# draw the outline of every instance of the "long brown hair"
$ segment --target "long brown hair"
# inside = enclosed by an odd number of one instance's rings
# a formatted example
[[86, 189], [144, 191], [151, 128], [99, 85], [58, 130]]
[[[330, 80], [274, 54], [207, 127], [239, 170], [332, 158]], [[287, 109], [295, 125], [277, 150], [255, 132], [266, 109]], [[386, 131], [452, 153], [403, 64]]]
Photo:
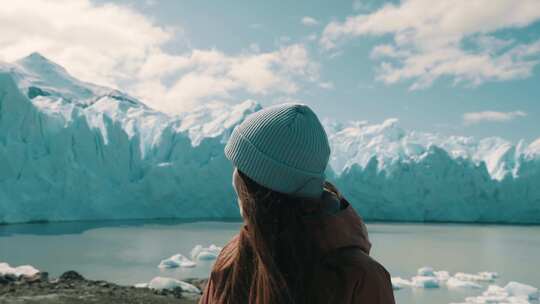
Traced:
[[303, 199], [273, 191], [260, 185], [242, 173], [238, 171], [234, 181], [242, 210], [245, 224], [238, 237], [236, 248], [231, 255], [222, 259], [216, 264], [215, 269], [223, 269], [224, 278], [216, 289], [215, 299], [219, 299], [219, 303], [235, 304], [239, 303], [260, 304], [298, 304], [305, 303], [305, 291], [309, 282], [309, 274], [316, 252], [312, 246], [309, 235], [302, 224], [301, 217], [305, 215]]

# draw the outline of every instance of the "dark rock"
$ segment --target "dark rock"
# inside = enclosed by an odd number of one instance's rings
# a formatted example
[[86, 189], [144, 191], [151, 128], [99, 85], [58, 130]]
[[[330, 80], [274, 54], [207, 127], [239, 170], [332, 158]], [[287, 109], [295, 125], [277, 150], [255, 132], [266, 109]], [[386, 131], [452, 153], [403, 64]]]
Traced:
[[104, 281], [101, 281], [97, 284], [101, 287], [102, 287], [106, 288], [110, 286], [110, 285], [109, 283]]
[[86, 279], [81, 275], [75, 271], [66, 271], [68, 272], [64, 272], [59, 278], [60, 281], [82, 281]]
[[42, 272], [38, 273], [40, 274], [41, 281], [44, 282], [48, 281], [49, 277], [49, 273], [47, 272]]
[[9, 282], [13, 282], [17, 281], [18, 277], [13, 274], [6, 274], [2, 277], [5, 277], [3, 278]]
[[32, 283], [44, 282], [48, 281], [48, 273], [46, 272], [39, 272], [39, 273], [29, 276], [22, 276], [19, 278], [27, 283], [34, 284]]
[[182, 288], [180, 287], [175, 287], [172, 291], [171, 289], [171, 294], [176, 298], [182, 298]]
[[197, 287], [202, 291], [206, 289], [206, 286], [208, 282], [208, 279], [199, 279], [189, 278], [185, 280], [186, 282], [191, 284]]

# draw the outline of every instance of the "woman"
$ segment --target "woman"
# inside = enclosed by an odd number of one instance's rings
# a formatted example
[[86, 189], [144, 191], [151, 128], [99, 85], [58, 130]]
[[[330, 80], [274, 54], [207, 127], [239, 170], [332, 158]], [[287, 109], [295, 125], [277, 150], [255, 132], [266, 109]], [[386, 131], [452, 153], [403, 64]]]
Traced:
[[240, 125], [235, 128], [225, 148], [225, 155], [234, 164], [233, 182], [244, 224], [239, 234], [225, 246], [215, 264], [200, 304], [233, 304], [241, 303], [258, 304], [345, 303], [394, 304], [394, 298], [389, 274], [383, 267], [369, 256], [370, 244], [364, 223], [333, 185], [325, 181], [324, 174], [330, 154], [328, 140], [320, 121], [308, 106], [300, 104], [285, 104], [267, 108], [251, 115]]

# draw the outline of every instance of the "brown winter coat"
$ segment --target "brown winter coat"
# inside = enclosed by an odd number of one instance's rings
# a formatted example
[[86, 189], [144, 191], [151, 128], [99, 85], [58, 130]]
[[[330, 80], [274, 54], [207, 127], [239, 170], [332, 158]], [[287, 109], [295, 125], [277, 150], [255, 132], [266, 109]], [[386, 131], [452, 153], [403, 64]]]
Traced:
[[[321, 256], [320, 262], [314, 266], [314, 275], [310, 277], [312, 281], [308, 284], [310, 292], [306, 295], [307, 303], [322, 304], [395, 304], [394, 296], [389, 274], [383, 266], [369, 256], [371, 245], [368, 238], [366, 227], [361, 219], [346, 200], [341, 199], [341, 209], [333, 214], [327, 214], [315, 217], [311, 216], [303, 219], [308, 231], [312, 231], [313, 235]], [[222, 278], [223, 269], [213, 269], [209, 282], [199, 304], [218, 304], [217, 300], [213, 299], [214, 290]], [[229, 259], [239, 239], [235, 237], [223, 250], [218, 259]]]

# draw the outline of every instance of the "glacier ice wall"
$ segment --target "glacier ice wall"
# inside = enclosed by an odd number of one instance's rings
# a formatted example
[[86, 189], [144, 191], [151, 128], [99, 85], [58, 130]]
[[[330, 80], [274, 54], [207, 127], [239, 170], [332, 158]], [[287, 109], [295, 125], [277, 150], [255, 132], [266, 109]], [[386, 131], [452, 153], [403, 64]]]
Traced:
[[[117, 90], [92, 85], [73, 78], [61, 67], [35, 53], [12, 64], [0, 64], [0, 222], [9, 223], [48, 220], [54, 221], [67, 220], [157, 218], [200, 218], [211, 219], [239, 217], [231, 184], [231, 166], [222, 153], [224, 144], [234, 126], [260, 107], [256, 102], [248, 101], [232, 106], [217, 104], [206, 105], [187, 113], [171, 116], [154, 111], [135, 98]], [[540, 139], [528, 146], [523, 141], [515, 145], [496, 137], [477, 141], [466, 137], [446, 137], [428, 133], [408, 132], [400, 128], [394, 119], [375, 125], [359, 122], [326, 125], [333, 150], [328, 175], [367, 220], [540, 223]]]
[[540, 139], [527, 146], [522, 140], [516, 146], [500, 138], [487, 138], [478, 141], [469, 137], [446, 137], [430, 133], [407, 132], [399, 127], [396, 120], [390, 119], [380, 124], [372, 125], [360, 122], [328, 126], [333, 153], [331, 165], [335, 172], [333, 179], [363, 216], [370, 220], [417, 221], [494, 222], [517, 223], [540, 223]]

